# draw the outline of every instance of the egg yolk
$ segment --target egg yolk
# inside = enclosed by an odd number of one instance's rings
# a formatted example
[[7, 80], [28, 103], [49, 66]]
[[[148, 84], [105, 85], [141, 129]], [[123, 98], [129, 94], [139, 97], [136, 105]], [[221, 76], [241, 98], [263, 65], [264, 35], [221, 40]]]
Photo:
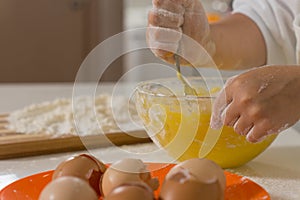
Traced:
[[[214, 94], [220, 90], [219, 88], [212, 88], [209, 92], [203, 88], [196, 88], [199, 97], [205, 97], [203, 98], [194, 97], [189, 98], [163, 97], [148, 96], [147, 94], [139, 94], [139, 100], [143, 104], [137, 109], [140, 109], [139, 114], [143, 121], [147, 131], [151, 136], [154, 142], [165, 149], [168, 153], [178, 161], [182, 161], [198, 157], [202, 145], [206, 134], [213, 134], [214, 130], [209, 128], [211, 114], [211, 110], [213, 98], [204, 98], [207, 96]], [[221, 130], [221, 135], [211, 152], [205, 157], [214, 161], [223, 168], [227, 168], [236, 167], [246, 163], [255, 157], [271, 144], [276, 137], [276, 135], [270, 135], [263, 141], [259, 143], [249, 143], [244, 136], [235, 133], [232, 127], [224, 126]]]

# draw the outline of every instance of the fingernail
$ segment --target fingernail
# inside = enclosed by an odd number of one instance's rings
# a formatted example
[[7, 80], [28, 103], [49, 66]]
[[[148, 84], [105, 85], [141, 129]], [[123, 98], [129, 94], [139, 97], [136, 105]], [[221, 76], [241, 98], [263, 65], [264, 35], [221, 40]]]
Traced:
[[256, 138], [254, 138], [249, 132], [246, 137], [246, 140], [251, 143], [256, 143], [257, 142]]
[[263, 136], [259, 138], [256, 138], [251, 135], [253, 134], [248, 134], [246, 137], [246, 140], [249, 142], [254, 143], [258, 143], [263, 141], [266, 137], [267, 136]]

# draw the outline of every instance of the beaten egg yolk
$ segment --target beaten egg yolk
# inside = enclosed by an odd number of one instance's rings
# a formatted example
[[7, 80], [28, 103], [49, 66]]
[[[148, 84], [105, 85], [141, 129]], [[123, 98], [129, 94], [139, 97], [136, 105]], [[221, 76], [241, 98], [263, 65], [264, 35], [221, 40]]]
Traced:
[[[163, 148], [175, 159], [179, 161], [182, 161], [198, 157], [202, 145], [206, 134], [213, 134], [213, 130], [209, 128], [211, 114], [212, 98], [200, 98], [211, 95], [219, 91], [219, 88], [214, 88], [210, 90], [210, 92], [202, 88], [196, 88], [198, 95], [197, 97], [185, 98], [181, 101], [180, 98], [160, 97], [150, 97], [144, 94], [140, 94], [139, 97], [143, 103], [142, 110], [139, 114], [144, 122], [146, 129], [155, 143]], [[258, 155], [269, 146], [276, 137], [275, 134], [268, 136], [264, 141], [257, 143], [249, 143], [246, 139], [246, 137], [235, 133], [232, 127], [224, 126], [221, 130], [221, 135], [211, 152], [205, 157], [214, 161], [223, 168], [230, 168], [242, 165], [251, 160]], [[155, 106], [151, 108], [154, 104]]]

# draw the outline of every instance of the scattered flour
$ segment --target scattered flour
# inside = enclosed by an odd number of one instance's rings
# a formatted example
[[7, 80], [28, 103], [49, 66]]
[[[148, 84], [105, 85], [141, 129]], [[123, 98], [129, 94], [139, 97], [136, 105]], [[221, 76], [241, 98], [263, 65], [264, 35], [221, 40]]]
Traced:
[[127, 99], [121, 96], [114, 97], [104, 94], [94, 97], [79, 97], [74, 99], [74, 103], [72, 106], [72, 99], [57, 99], [53, 101], [45, 102], [38, 104], [34, 104], [11, 113], [8, 119], [9, 122], [8, 129], [13, 130], [19, 133], [30, 134], [39, 134], [41, 133], [55, 136], [59, 136], [68, 134], [93, 135], [105, 132], [105, 133], [109, 132], [120, 131], [118, 124], [121, 123], [130, 123], [130, 118], [137, 120], [138, 118], [133, 103], [129, 103]]

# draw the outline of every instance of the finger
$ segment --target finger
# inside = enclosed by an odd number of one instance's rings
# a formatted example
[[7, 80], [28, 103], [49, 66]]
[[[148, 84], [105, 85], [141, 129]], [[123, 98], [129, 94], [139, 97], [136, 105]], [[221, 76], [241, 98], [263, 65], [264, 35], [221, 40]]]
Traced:
[[197, 67], [206, 66], [213, 66], [215, 65], [208, 51], [196, 41], [192, 38], [184, 34], [182, 35], [181, 44], [181, 55], [192, 64]]
[[167, 10], [174, 13], [183, 14], [185, 10], [185, 9], [182, 5], [182, 0], [153, 0], [152, 3], [154, 8], [158, 8], [162, 9]]
[[186, 35], [203, 44], [204, 43], [205, 43], [208, 38], [209, 34], [209, 26], [205, 13], [199, 12], [201, 13], [185, 13], [184, 18], [183, 31]]
[[179, 31], [167, 28], [155, 27], [149, 26], [147, 29], [147, 39], [148, 45], [154, 54], [159, 57], [170, 63], [174, 63], [173, 60], [173, 56], [175, 52], [177, 52], [181, 35], [180, 28]]
[[150, 41], [149, 36], [148, 38], [148, 33], [147, 35], [147, 43], [150, 49], [154, 54], [156, 56], [162, 59], [168, 63], [173, 64], [175, 63], [174, 58], [174, 53], [171, 53], [171, 52], [159, 49], [160, 48], [161, 48], [159, 43], [157, 44], [153, 43], [153, 41]]
[[176, 51], [178, 47], [178, 45], [173, 43], [165, 43], [153, 41], [152, 43], [151, 41], [151, 45], [150, 47], [153, 52], [155, 52], [155, 55], [162, 57], [160, 56], [169, 57], [170, 57], [174, 54], [170, 54], [170, 52], [172, 53], [176, 52]]
[[155, 42], [170, 43], [176, 43], [177, 46], [182, 36], [182, 32], [181, 28], [176, 28], [172, 29], [170, 28], [166, 28], [149, 25], [147, 29], [147, 38], [149, 41], [151, 46], [151, 42]]
[[183, 25], [184, 20], [183, 15], [171, 12], [167, 10], [161, 9], [153, 9], [149, 11], [148, 16], [148, 23], [154, 26], [170, 28], [177, 28]]
[[202, 5], [201, 1], [193, 0], [183, 0], [183, 2], [182, 2], [185, 9], [185, 12], [196, 13], [201, 13], [199, 12], [203, 13], [204, 11], [204, 9]]
[[223, 123], [222, 118], [222, 114], [223, 112], [226, 108], [232, 101], [232, 93], [230, 87], [231, 83], [232, 83], [236, 76], [227, 79], [227, 80], [224, 86], [217, 96], [214, 102], [213, 106], [211, 119], [210, 126], [213, 129], [218, 129], [222, 127]]
[[237, 120], [239, 119], [240, 115], [239, 111], [237, 110], [233, 101], [231, 101], [226, 107], [221, 114], [221, 118], [223, 122], [224, 125], [229, 126], [234, 126]]
[[235, 132], [241, 135], [247, 135], [250, 130], [252, 129], [253, 125], [253, 123], [248, 121], [247, 117], [241, 116], [236, 122], [233, 127]]
[[255, 124], [254, 125], [250, 131], [248, 133], [246, 137], [247, 141], [251, 142], [252, 143], [256, 143], [262, 141], [268, 134], [268, 130], [272, 129], [269, 127], [271, 126], [267, 126], [264, 122], [260, 122]]
[[230, 102], [231, 101], [229, 97], [226, 95], [226, 91], [224, 87], [220, 92], [219, 94], [216, 98], [214, 102], [213, 107], [212, 113], [211, 120], [210, 124], [211, 128], [216, 129], [218, 129], [222, 127], [223, 123], [221, 115], [224, 110]]

